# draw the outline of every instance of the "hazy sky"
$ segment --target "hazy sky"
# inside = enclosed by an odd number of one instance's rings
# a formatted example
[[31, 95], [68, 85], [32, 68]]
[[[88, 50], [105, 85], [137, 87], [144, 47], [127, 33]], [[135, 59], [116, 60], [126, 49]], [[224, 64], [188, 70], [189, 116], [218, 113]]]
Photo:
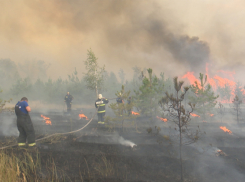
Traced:
[[235, 71], [241, 76], [245, 62], [243, 61], [245, 54], [244, 48], [245, 44], [245, 0], [168, 0], [133, 0], [27, 0], [0, 0], [0, 58], [8, 58], [16, 62], [42, 60], [51, 63], [48, 74], [52, 77], [65, 76], [77, 67], [78, 73], [84, 71], [83, 62], [86, 58], [87, 49], [92, 48], [98, 58], [100, 65], [105, 64], [107, 70], [117, 73], [121, 67], [126, 73], [132, 74], [132, 66], [150, 67], [158, 73], [162, 71], [171, 76], [182, 74], [187, 71], [194, 71], [205, 70], [206, 61], [214, 68]]

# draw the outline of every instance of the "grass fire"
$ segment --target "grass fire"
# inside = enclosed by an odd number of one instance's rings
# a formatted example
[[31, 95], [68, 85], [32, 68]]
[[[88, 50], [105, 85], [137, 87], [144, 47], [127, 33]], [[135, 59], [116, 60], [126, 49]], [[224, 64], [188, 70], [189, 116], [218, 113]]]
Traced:
[[244, 13], [245, 1], [176, 1], [157, 0], [147, 1], [133, 0], [36, 1], [1, 1], [0, 12], [0, 156], [0, 182], [175, 182], [245, 182], [245, 83], [244, 42], [245, 38]]

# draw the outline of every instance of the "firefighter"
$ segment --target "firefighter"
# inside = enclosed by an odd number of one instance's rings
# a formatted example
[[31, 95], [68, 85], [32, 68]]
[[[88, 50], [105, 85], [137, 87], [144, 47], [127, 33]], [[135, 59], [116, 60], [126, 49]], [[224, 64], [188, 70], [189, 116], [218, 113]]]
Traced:
[[30, 147], [34, 147], [36, 146], [35, 139], [35, 133], [34, 129], [33, 124], [29, 115], [29, 113], [31, 110], [30, 106], [28, 104], [28, 99], [25, 97], [24, 97], [16, 104], [15, 109], [15, 113], [17, 117], [17, 127], [19, 131], [18, 146], [21, 147], [25, 147], [26, 145], [26, 141], [28, 142], [28, 146]]
[[68, 91], [64, 99], [64, 102], [66, 102], [67, 108], [67, 112], [70, 113], [71, 111], [71, 106], [73, 98], [72, 94], [71, 96], [69, 92]]
[[127, 100], [128, 108], [128, 115], [131, 115], [132, 113], [132, 107], [131, 109], [130, 105], [132, 102], [132, 98], [130, 96]]
[[121, 117], [123, 114], [124, 106], [121, 105], [124, 104], [124, 99], [123, 101], [122, 95], [120, 92], [119, 95], [116, 100], [118, 105], [118, 111]]
[[100, 94], [99, 93], [98, 98], [95, 102], [95, 106], [98, 110], [97, 109], [98, 120], [98, 124], [104, 124], [104, 121], [105, 111], [106, 113], [105, 108], [105, 104], [109, 103], [109, 100], [102, 97], [102, 94]]

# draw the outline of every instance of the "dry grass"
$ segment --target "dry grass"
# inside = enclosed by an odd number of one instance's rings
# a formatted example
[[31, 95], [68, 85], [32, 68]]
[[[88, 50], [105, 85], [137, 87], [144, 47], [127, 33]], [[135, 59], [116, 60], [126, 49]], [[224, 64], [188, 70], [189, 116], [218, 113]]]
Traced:
[[94, 169], [98, 172], [100, 176], [105, 177], [111, 177], [115, 175], [115, 173], [116, 173], [114, 164], [109, 160], [107, 159], [105, 155], [102, 155], [101, 160], [97, 163], [94, 165]]
[[[69, 181], [71, 180], [67, 180], [65, 176], [63, 172], [60, 172], [60, 174], [63, 174], [59, 179], [58, 175], [58, 171], [57, 168], [53, 159], [48, 160], [46, 164], [46, 166], [42, 167], [41, 164], [40, 157], [39, 153], [35, 150], [29, 151], [25, 149], [17, 149], [17, 151], [15, 150], [8, 150], [4, 151], [4, 150], [0, 151], [0, 181], [9, 182], [30, 182], [30, 181], [34, 182], [53, 181], [51, 182], [60, 181], [60, 179], [64, 179], [65, 181]], [[46, 175], [42, 174], [45, 173]]]

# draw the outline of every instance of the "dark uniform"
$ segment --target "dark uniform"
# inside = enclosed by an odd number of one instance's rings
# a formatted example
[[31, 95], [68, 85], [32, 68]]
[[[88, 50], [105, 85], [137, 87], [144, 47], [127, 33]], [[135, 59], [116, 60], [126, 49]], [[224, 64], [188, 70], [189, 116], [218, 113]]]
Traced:
[[[130, 96], [127, 100], [127, 104], [130, 105], [132, 102], [132, 98]], [[131, 115], [132, 113], [132, 109], [130, 107], [128, 110], [128, 115]], [[129, 107], [129, 106], [128, 105], [128, 107]]]
[[124, 101], [121, 95], [120, 93], [120, 95], [116, 100], [119, 107], [118, 106], [118, 111], [121, 117], [123, 114], [124, 107], [119, 106], [124, 103]]
[[106, 113], [105, 108], [105, 104], [109, 103], [109, 100], [103, 98], [101, 99], [97, 99], [95, 103], [95, 107], [98, 108], [97, 114], [98, 116], [98, 123], [103, 124], [104, 124], [104, 121], [105, 111]]
[[73, 96], [69, 94], [67, 94], [64, 99], [65, 103], [66, 101], [67, 108], [67, 112], [71, 112], [71, 105], [73, 98]]
[[35, 140], [35, 133], [32, 121], [26, 108], [28, 105], [29, 104], [25, 101], [20, 101], [16, 104], [15, 108], [15, 112], [17, 117], [17, 127], [19, 131], [18, 146], [25, 146], [26, 144], [26, 139], [28, 142], [28, 146], [31, 147], [32, 147], [36, 145]]

